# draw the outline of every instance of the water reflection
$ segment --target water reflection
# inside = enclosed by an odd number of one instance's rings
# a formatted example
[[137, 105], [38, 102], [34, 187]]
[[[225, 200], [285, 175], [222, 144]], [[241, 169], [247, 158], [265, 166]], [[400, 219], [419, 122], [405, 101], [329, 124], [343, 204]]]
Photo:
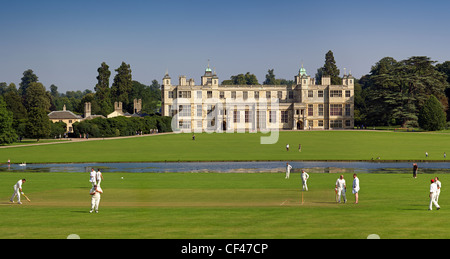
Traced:
[[[91, 168], [98, 169], [100, 168], [102, 172], [130, 172], [135, 173], [154, 172], [158, 173], [171, 172], [219, 172], [228, 173], [243, 172], [247, 173], [268, 172], [285, 172], [286, 161], [277, 161], [267, 162], [261, 161], [259, 162], [186, 162], [164, 163], [80, 163], [54, 164], [28, 164], [22, 167], [18, 164], [4, 165], [0, 165], [0, 171], [19, 172], [90, 172]], [[408, 173], [412, 173], [412, 162], [293, 162], [287, 161], [293, 166], [293, 172], [298, 172], [302, 169], [312, 173]], [[450, 173], [450, 163], [442, 162], [430, 162], [428, 163], [419, 163], [419, 173]]]

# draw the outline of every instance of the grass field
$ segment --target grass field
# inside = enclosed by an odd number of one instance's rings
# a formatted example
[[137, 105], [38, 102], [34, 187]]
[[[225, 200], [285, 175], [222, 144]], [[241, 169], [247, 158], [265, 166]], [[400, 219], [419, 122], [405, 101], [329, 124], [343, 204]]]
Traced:
[[[338, 174], [311, 173], [308, 185], [310, 190], [304, 193], [304, 204], [301, 203], [300, 176], [297, 172], [287, 181], [282, 173], [104, 173], [103, 194], [100, 205], [100, 214], [90, 214], [90, 186], [87, 173], [0, 173], [0, 238], [65, 238], [71, 234], [78, 234], [82, 239], [89, 238], [232, 238], [356, 238], [365, 239], [370, 234], [378, 234], [382, 239], [399, 238], [448, 238], [450, 227], [450, 211], [447, 207], [450, 201], [450, 195], [445, 188], [448, 176], [444, 174], [439, 175], [444, 187], [439, 201], [442, 210], [428, 211], [429, 179], [435, 175], [420, 174], [416, 180], [409, 174], [360, 174], [360, 203], [356, 205], [350, 188], [352, 180], [351, 174], [346, 174], [348, 204], [335, 204], [334, 187]], [[23, 190], [33, 202], [20, 205], [9, 203], [13, 184], [22, 177], [28, 178]]]
[[[293, 132], [285, 131], [280, 133], [277, 144], [265, 145], [260, 144], [260, 136], [267, 136], [260, 133], [241, 133], [229, 134], [225, 133], [201, 134], [196, 134], [196, 141], [191, 140], [191, 134], [175, 134], [146, 136], [123, 139], [109, 139], [94, 141], [86, 141], [36, 146], [21, 146], [10, 148], [0, 148], [0, 162], [5, 163], [9, 158], [14, 163], [26, 162], [31, 163], [72, 162], [128, 162], [161, 161], [227, 161], [258, 160], [371, 160], [380, 157], [381, 160], [444, 160], [443, 155], [444, 151], [450, 154], [450, 134], [446, 133], [437, 134], [431, 133], [375, 131], [311, 131]], [[285, 146], [290, 143], [290, 151], [286, 153]], [[298, 152], [298, 144], [302, 144], [302, 153]], [[425, 152], [429, 152], [429, 157], [425, 159]]]

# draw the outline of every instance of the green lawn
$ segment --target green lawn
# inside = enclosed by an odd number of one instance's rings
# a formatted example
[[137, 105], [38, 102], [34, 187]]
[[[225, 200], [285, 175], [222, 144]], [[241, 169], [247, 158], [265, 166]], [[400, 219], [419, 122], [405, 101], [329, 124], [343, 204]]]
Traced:
[[[280, 132], [277, 144], [265, 145], [260, 144], [261, 136], [269, 136], [259, 133], [230, 133], [196, 134], [196, 141], [191, 140], [191, 134], [179, 134], [157, 135], [114, 140], [110, 139], [94, 141], [76, 142], [36, 146], [5, 148], [0, 148], [0, 161], [6, 162], [9, 158], [14, 163], [26, 162], [31, 163], [70, 162], [128, 162], [161, 161], [225, 161], [254, 160], [372, 160], [378, 157], [382, 160], [444, 160], [443, 155], [444, 151], [450, 154], [450, 134], [444, 133], [440, 134], [409, 132], [367, 131], [313, 131], [291, 132]], [[290, 143], [290, 151], [286, 153], [285, 146]], [[302, 152], [298, 152], [298, 144], [302, 144]], [[429, 157], [425, 159], [425, 152], [429, 152]]]
[[[89, 214], [90, 204], [88, 174], [82, 173], [0, 173], [0, 238], [65, 238], [72, 233], [84, 238], [246, 238], [356, 238], [365, 239], [370, 234], [378, 234], [382, 239], [399, 238], [450, 238], [450, 211], [447, 206], [450, 201], [450, 195], [444, 187], [440, 197], [441, 210], [428, 211], [429, 179], [434, 176], [421, 174], [414, 180], [410, 174], [360, 174], [360, 204], [353, 204], [354, 198], [349, 187], [347, 192], [348, 204], [335, 204], [334, 187], [338, 174], [311, 173], [308, 183], [310, 191], [303, 193], [305, 203], [301, 204], [300, 177], [298, 173], [291, 174], [291, 178], [287, 181], [282, 173], [104, 173], [103, 193], [99, 214]], [[28, 180], [24, 185], [24, 191], [33, 202], [20, 205], [8, 203], [14, 182], [23, 177]], [[352, 179], [351, 174], [345, 174], [347, 186], [351, 186]], [[439, 174], [444, 186], [448, 179], [447, 175]]]

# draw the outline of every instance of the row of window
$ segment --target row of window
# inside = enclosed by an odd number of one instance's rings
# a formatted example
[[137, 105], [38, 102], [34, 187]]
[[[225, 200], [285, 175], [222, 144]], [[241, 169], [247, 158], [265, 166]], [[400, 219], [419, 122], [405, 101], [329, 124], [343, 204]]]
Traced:
[[[343, 128], [343, 124], [346, 128], [351, 127], [351, 121], [349, 120], [330, 120], [329, 123], [329, 127], [332, 128], [336, 129]], [[178, 123], [179, 128], [182, 129], [190, 129], [191, 127], [191, 121], [189, 120], [180, 120]], [[324, 127], [324, 121], [322, 120], [318, 120], [317, 123], [317, 127], [321, 127], [320, 128]], [[201, 128], [203, 127], [203, 123], [200, 119], [200, 121], [196, 121], [196, 126], [197, 128]], [[213, 127], [215, 126], [215, 122], [214, 120], [210, 120], [209, 122], [208, 120], [208, 127]], [[309, 119], [308, 124], [309, 128], [313, 128], [314, 126], [314, 121]], [[266, 125], [263, 123], [259, 123], [260, 128], [265, 128]], [[262, 118], [258, 121], [261, 122], [263, 121]], [[234, 123], [239, 123], [239, 121], [234, 121]]]
[[[330, 97], [343, 97], [343, 90], [330, 90]], [[178, 91], [178, 98], [191, 98], [191, 91]], [[287, 99], [294, 99], [294, 91], [290, 90], [287, 93]], [[173, 99], [176, 95], [176, 91], [168, 91], [168, 98]], [[308, 97], [313, 99], [316, 90], [308, 90]], [[317, 90], [317, 97], [322, 98], [324, 97], [324, 90]], [[265, 95], [266, 99], [272, 98], [272, 91], [265, 91]], [[253, 91], [254, 96], [255, 100], [260, 98], [260, 91]], [[281, 99], [283, 98], [283, 91], [277, 91], [276, 98]], [[202, 91], [196, 91], [196, 99], [202, 99]], [[225, 99], [225, 92], [220, 90], [219, 95], [219, 99]], [[244, 100], [248, 99], [249, 95], [248, 96], [248, 91], [242, 91]], [[351, 97], [351, 90], [345, 90], [345, 97]], [[213, 98], [213, 91], [207, 91], [207, 98]], [[236, 99], [236, 91], [231, 91], [231, 98]]]
[[[351, 104], [330, 104], [329, 112], [330, 116], [343, 116], [343, 114], [346, 116], [351, 116]], [[178, 117], [191, 117], [191, 105], [178, 105]], [[281, 111], [281, 123], [288, 123], [289, 111]], [[203, 117], [203, 105], [196, 105], [196, 117]], [[324, 116], [324, 105], [318, 103], [317, 116]], [[233, 114], [234, 122], [240, 122], [240, 111], [234, 109]], [[269, 111], [269, 122], [276, 122], [276, 111]], [[252, 115], [252, 111], [247, 108], [245, 111], [245, 122], [250, 122], [249, 119]], [[313, 104], [309, 104], [307, 111], [309, 116], [315, 116]], [[210, 115], [215, 109], [215, 105], [207, 105], [207, 115]], [[176, 115], [176, 110], [174, 110], [172, 105], [168, 105], [169, 112], [172, 117]], [[227, 110], [219, 110], [219, 115], [227, 115]], [[266, 112], [264, 111], [257, 111], [259, 116], [259, 113]], [[297, 115], [299, 114], [297, 110]]]

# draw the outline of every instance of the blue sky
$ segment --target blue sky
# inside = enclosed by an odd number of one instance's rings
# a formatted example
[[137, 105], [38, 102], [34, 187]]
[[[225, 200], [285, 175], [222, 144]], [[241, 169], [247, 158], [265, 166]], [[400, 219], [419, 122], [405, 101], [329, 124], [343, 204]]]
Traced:
[[330, 1], [326, 0], [300, 1], [279, 0], [275, 1], [219, 1], [178, 1], [174, 0], [156, 1], [83, 1], [6, 1], [0, 0], [0, 82], [14, 83], [18, 86], [23, 72], [31, 68], [47, 88], [52, 84], [57, 85], [59, 91], [93, 89], [96, 83], [97, 69], [102, 62], [107, 62], [112, 73], [110, 84], [122, 60], [131, 66], [133, 79], [149, 85], [154, 78], [160, 82], [166, 71], [176, 80], [180, 74], [199, 82], [209, 59], [221, 81], [227, 79], [232, 75], [249, 72], [256, 75], [260, 83], [264, 81], [267, 70], [273, 68], [277, 78], [293, 79], [303, 62], [308, 74], [313, 76], [319, 67], [323, 66], [326, 51], [332, 50], [338, 67], [343, 74], [345, 68], [358, 78], [370, 71], [371, 66], [384, 57], [389, 56], [399, 60], [415, 56], [427, 56], [439, 63], [450, 60], [450, 1]]

